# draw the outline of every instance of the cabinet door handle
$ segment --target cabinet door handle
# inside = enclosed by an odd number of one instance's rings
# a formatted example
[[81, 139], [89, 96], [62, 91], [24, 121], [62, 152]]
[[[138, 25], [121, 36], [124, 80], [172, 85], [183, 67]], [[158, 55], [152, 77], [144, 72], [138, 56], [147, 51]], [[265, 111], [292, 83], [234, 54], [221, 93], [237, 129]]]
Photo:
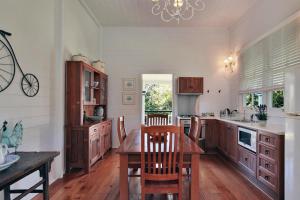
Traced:
[[265, 138], [266, 143], [267, 142], [270, 142], [270, 139], [269, 138]]
[[243, 159], [246, 161], [248, 161], [248, 158]]
[[269, 180], [269, 176], [264, 176], [265, 180]]
[[270, 166], [267, 162], [265, 165], [265, 169], [266, 167], [268, 169]]
[[268, 155], [269, 154], [269, 150], [265, 150], [265, 154]]
[[98, 129], [94, 129], [94, 132], [98, 131], [96, 130]]

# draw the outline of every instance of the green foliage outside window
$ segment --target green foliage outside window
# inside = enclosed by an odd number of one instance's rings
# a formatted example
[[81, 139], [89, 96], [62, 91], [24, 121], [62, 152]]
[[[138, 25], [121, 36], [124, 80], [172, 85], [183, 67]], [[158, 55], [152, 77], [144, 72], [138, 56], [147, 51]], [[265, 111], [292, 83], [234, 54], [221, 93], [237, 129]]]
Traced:
[[172, 89], [170, 85], [168, 84], [158, 83], [154, 83], [156, 84], [146, 84], [145, 87], [146, 92], [145, 95], [145, 110], [148, 111], [171, 111], [172, 109]]
[[256, 107], [260, 105], [261, 103], [262, 105], [262, 94], [260, 93], [249, 93], [251, 94], [246, 94], [245, 99], [245, 105], [248, 107]]
[[275, 108], [282, 108], [284, 105], [284, 97], [283, 90], [276, 90], [278, 91], [273, 91], [272, 94], [272, 107]]

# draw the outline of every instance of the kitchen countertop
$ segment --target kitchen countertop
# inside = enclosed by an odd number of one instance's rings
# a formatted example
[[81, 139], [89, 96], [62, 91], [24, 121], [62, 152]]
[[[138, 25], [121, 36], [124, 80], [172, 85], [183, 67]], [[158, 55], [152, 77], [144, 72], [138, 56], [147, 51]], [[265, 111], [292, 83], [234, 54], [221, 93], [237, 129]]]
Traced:
[[279, 135], [284, 135], [285, 133], [285, 125], [276, 124], [272, 123], [268, 123], [264, 126], [263, 126], [256, 122], [244, 122], [234, 121], [229, 118], [211, 117], [201, 117], [202, 120], [206, 120], [213, 119], [222, 121], [233, 124], [243, 127], [255, 130], [259, 130], [268, 132], [273, 133]]

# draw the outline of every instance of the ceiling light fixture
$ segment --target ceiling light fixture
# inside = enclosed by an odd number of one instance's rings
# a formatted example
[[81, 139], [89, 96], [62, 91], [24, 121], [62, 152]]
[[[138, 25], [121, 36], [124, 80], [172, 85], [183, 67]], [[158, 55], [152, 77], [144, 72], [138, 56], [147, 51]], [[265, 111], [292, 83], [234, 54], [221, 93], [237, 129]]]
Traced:
[[202, 11], [204, 10], [206, 6], [203, 0], [151, 0], [154, 4], [152, 8], [152, 14], [155, 15], [159, 15], [161, 16], [161, 20], [165, 22], [169, 22], [173, 20], [175, 20], [179, 23], [180, 20], [189, 20], [193, 18], [195, 10], [196, 11]]

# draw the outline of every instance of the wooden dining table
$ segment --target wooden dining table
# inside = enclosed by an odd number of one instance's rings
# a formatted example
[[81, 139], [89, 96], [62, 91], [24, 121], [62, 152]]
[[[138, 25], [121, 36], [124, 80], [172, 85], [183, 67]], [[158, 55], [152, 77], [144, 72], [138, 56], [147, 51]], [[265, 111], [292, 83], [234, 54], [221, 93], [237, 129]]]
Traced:
[[[140, 129], [136, 129], [131, 131], [120, 146], [117, 151], [120, 157], [120, 200], [128, 200], [129, 195], [128, 170], [129, 166], [136, 165], [141, 166], [141, 133]], [[183, 152], [184, 153], [183, 160], [184, 164], [190, 164], [191, 166], [190, 190], [189, 194], [191, 200], [200, 200], [199, 181], [199, 171], [200, 155], [203, 151], [196, 143], [191, 140], [188, 136], [184, 135], [184, 139]]]

